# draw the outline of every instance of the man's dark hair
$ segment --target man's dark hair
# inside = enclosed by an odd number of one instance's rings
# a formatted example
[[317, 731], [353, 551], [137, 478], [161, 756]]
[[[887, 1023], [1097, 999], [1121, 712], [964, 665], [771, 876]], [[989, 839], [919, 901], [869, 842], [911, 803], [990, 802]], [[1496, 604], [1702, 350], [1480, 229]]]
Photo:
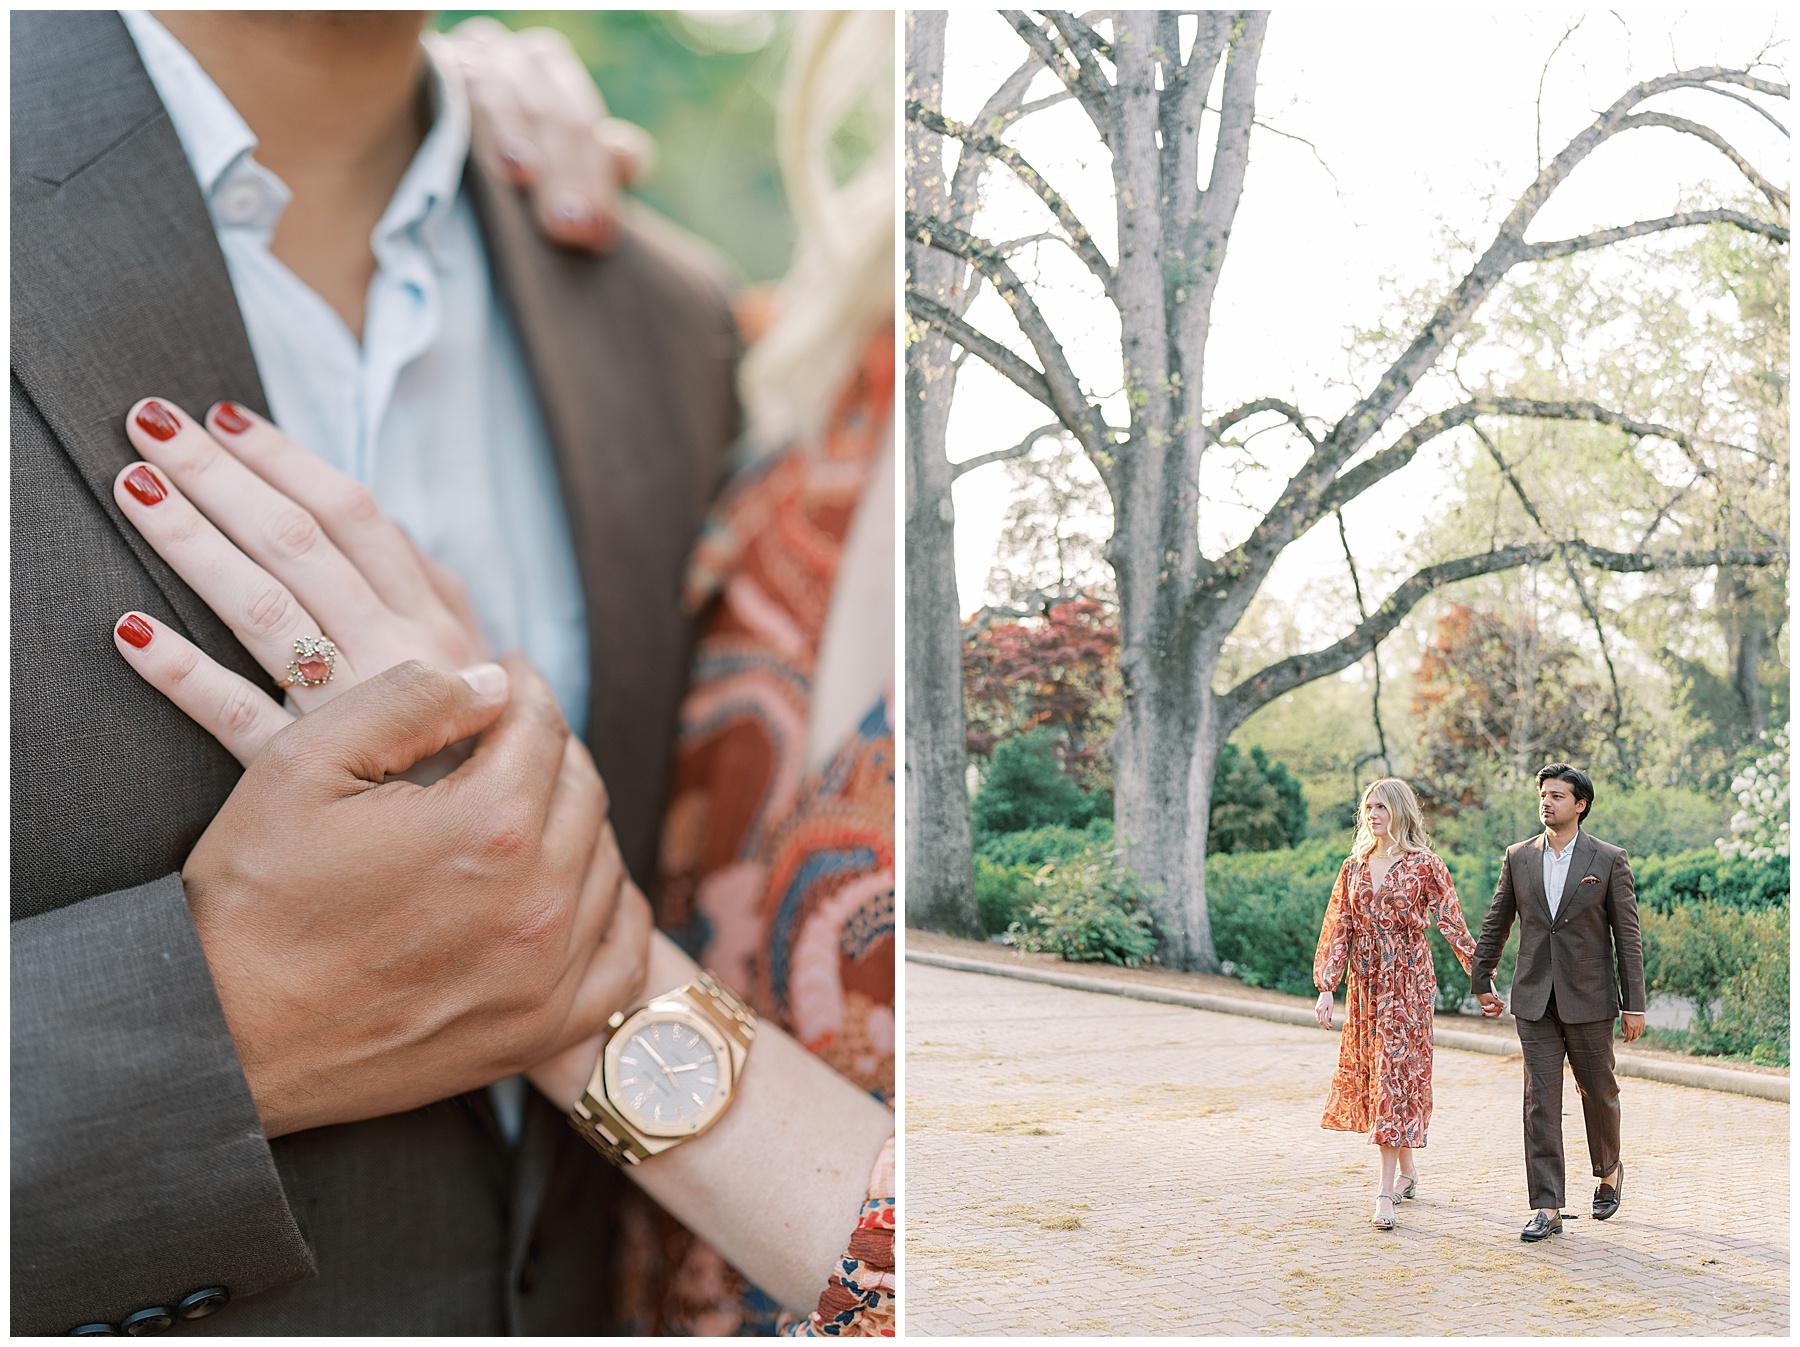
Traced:
[[1555, 763], [1542, 767], [1536, 774], [1537, 785], [1541, 788], [1545, 780], [1556, 779], [1568, 784], [1577, 800], [1586, 803], [1586, 808], [1581, 811], [1578, 822], [1584, 826], [1591, 814], [1594, 792], [1591, 781], [1587, 774], [1569, 764]]

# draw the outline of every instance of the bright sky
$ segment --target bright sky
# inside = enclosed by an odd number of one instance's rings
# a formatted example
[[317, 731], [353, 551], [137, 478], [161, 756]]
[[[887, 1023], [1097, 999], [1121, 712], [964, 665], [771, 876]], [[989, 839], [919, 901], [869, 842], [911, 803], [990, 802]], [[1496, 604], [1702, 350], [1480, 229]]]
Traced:
[[[1251, 166], [1216, 304], [1204, 399], [1210, 414], [1262, 395], [1288, 398], [1307, 412], [1335, 420], [1369, 379], [1352, 380], [1351, 329], [1375, 325], [1394, 293], [1445, 276], [1440, 259], [1445, 231], [1479, 249], [1535, 173], [1538, 82], [1546, 59], [1577, 20], [1544, 80], [1542, 146], [1546, 160], [1634, 81], [1686, 67], [1784, 61], [1786, 28], [1773, 8], [1506, 13], [1282, 7], [1274, 11], [1262, 57], [1257, 112]], [[1747, 184], [1720, 154], [1691, 137], [1647, 129], [1617, 137], [1588, 160], [1555, 196], [1526, 237], [1542, 241], [1674, 212], [1682, 195], [1705, 185], [1736, 196]], [[1108, 156], [1076, 103], [1066, 102], [1021, 122], [1007, 137], [1070, 200], [1109, 258], [1116, 257]], [[1029, 248], [1014, 264], [1045, 279], [1038, 299], [1092, 393], [1117, 389], [1117, 323], [1098, 299], [1098, 286], [1059, 244]], [[1404, 561], [1405, 543], [1428, 518], [1451, 457], [1468, 442], [1451, 436], [1345, 511], [1359, 561], [1383, 576], [1371, 588], [1384, 595]], [[1023, 57], [1022, 43], [994, 12], [963, 10], [949, 16], [945, 113], [967, 119]], [[964, 365], [949, 433], [953, 461], [1014, 443], [1050, 414], [973, 358]], [[996, 465], [966, 475], [956, 485], [958, 581], [965, 613], [989, 600], [985, 583], [1008, 497], [1006, 472]], [[1280, 472], [1230, 483], [1220, 474], [1203, 476], [1202, 544], [1210, 554], [1241, 538], [1299, 460], [1281, 452], [1281, 434], [1260, 437]], [[1715, 95], [1684, 91], [1660, 96], [1647, 106], [1706, 121], [1784, 188], [1788, 183], [1789, 144], [1754, 111]], [[1300, 602], [1308, 583], [1344, 574], [1335, 525], [1327, 522], [1287, 552], [1265, 591]], [[1045, 231], [1048, 218], [1002, 167], [989, 169], [990, 201], [974, 232], [995, 241]], [[991, 290], [971, 310], [972, 321], [1028, 352]], [[1406, 420], [1461, 400], [1442, 386], [1415, 391]], [[1354, 625], [1337, 612], [1312, 612], [1305, 624], [1329, 641]], [[1031, 97], [1054, 91], [1053, 77], [1042, 74]]]

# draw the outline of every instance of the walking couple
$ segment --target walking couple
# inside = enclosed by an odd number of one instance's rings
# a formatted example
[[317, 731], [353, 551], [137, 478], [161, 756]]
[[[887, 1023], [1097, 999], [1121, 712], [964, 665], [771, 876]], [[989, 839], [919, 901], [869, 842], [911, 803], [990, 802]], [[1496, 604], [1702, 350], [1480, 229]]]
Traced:
[[1558, 762], [1536, 773], [1544, 833], [1508, 848], [1478, 942], [1467, 929], [1446, 863], [1430, 850], [1417, 799], [1405, 781], [1376, 780], [1362, 796], [1355, 842], [1334, 887], [1315, 954], [1316, 1014], [1322, 1027], [1331, 1028], [1334, 990], [1348, 972], [1347, 1017], [1322, 1127], [1368, 1134], [1381, 1151], [1381, 1186], [1371, 1224], [1381, 1230], [1395, 1227], [1397, 1204], [1417, 1191], [1416, 1151], [1424, 1147], [1431, 1113], [1432, 1015], [1436, 984], [1426, 931], [1428, 917], [1446, 937], [1470, 978], [1484, 1015], [1495, 1018], [1506, 1008], [1493, 978], [1516, 918], [1521, 934], [1511, 996], [1524, 1062], [1524, 1143], [1532, 1216], [1520, 1236], [1530, 1243], [1561, 1231], [1565, 1181], [1562, 1117], [1563, 1061], [1569, 1059], [1582, 1101], [1596, 1187], [1591, 1214], [1602, 1221], [1618, 1212], [1623, 1191], [1619, 1104], [1612, 1045], [1612, 1020], [1621, 1018], [1626, 1043], [1644, 1032], [1645, 986], [1633, 879], [1624, 850], [1595, 838], [1585, 830], [1595, 793], [1586, 773]]

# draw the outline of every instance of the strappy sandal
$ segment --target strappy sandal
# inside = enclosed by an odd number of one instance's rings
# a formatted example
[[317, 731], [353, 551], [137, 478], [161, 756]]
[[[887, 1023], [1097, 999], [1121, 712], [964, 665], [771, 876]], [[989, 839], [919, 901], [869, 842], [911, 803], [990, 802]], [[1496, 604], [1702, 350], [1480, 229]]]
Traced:
[[[1389, 1231], [1395, 1229], [1397, 1222], [1395, 1216], [1390, 1214], [1385, 1219], [1378, 1213], [1371, 1217], [1371, 1224], [1376, 1230]], [[1396, 1205], [1400, 1194], [1383, 1192], [1378, 1195], [1377, 1201], [1384, 1199], [1389, 1200], [1391, 1205]]]
[[1406, 1185], [1395, 1195], [1400, 1198], [1409, 1199], [1414, 1198], [1417, 1186], [1417, 1177], [1416, 1173], [1412, 1175], [1401, 1173], [1396, 1177]]

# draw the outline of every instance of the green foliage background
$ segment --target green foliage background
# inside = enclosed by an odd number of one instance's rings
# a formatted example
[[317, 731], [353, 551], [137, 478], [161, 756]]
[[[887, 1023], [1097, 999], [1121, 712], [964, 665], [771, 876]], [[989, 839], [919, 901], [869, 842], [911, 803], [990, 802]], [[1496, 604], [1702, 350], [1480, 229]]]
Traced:
[[655, 173], [638, 193], [645, 202], [716, 246], [740, 268], [746, 282], [770, 281], [785, 273], [791, 257], [795, 230], [781, 186], [774, 144], [775, 111], [790, 38], [786, 20], [776, 20], [768, 43], [748, 53], [714, 48], [703, 26], [669, 11], [603, 10], [443, 11], [437, 25], [445, 30], [476, 14], [489, 14], [512, 28], [551, 27], [563, 33], [592, 73], [612, 113], [645, 128], [657, 143]]

